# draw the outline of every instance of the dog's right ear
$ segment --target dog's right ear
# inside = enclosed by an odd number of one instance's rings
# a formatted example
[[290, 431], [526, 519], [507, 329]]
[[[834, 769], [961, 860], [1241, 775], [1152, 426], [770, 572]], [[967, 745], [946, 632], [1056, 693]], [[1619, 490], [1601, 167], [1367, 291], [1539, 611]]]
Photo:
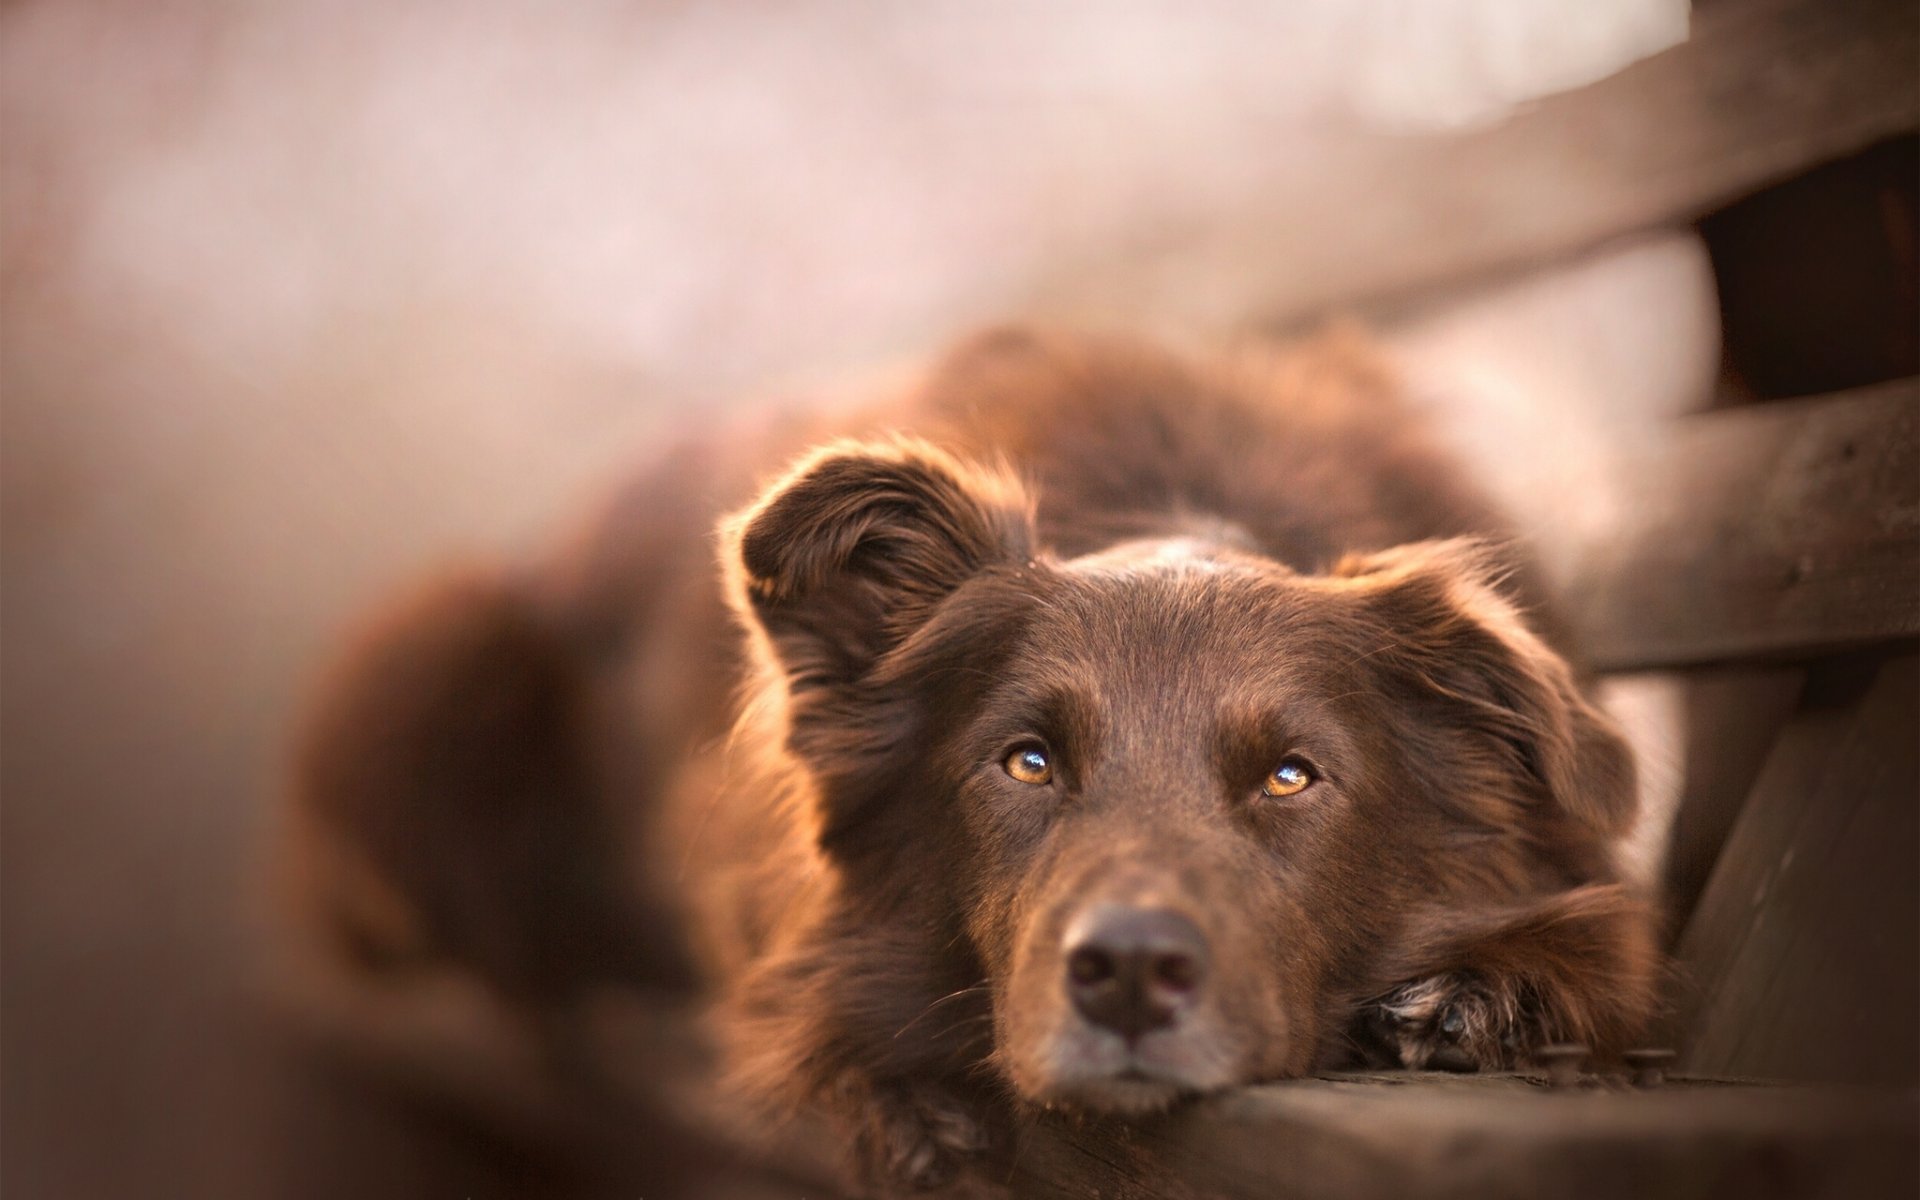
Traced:
[[794, 696], [856, 684], [886, 654], [928, 618], [941, 601], [984, 568], [1027, 561], [1033, 537], [1033, 504], [1026, 490], [1006, 472], [965, 463], [922, 441], [833, 443], [809, 456], [727, 526], [728, 568], [734, 604], [762, 629]]
[[1496, 747], [1561, 810], [1597, 831], [1615, 836], [1627, 832], [1637, 812], [1638, 795], [1632, 751], [1612, 720], [1583, 694], [1570, 664], [1534, 631], [1516, 601], [1503, 592], [1501, 582], [1512, 569], [1498, 549], [1471, 538], [1415, 543], [1346, 558], [1332, 569], [1379, 623], [1381, 648], [1375, 659], [1381, 667], [1395, 670], [1414, 692], [1440, 700], [1446, 713]]

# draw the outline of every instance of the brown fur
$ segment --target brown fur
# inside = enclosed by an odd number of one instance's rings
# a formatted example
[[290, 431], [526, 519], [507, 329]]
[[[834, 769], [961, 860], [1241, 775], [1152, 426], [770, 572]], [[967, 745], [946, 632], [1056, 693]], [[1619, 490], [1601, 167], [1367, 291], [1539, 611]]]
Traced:
[[[1210, 369], [1132, 344], [1004, 331], [964, 345], [907, 398], [756, 488], [748, 473], [787, 447], [848, 433], [799, 426], [739, 438], [648, 477], [554, 567], [445, 594], [374, 637], [324, 712], [306, 759], [304, 803], [419, 912], [420, 937], [518, 992], [548, 996], [673, 956], [655, 927], [673, 915], [709, 983], [735, 1084], [761, 1099], [824, 1111], [845, 1126], [866, 1179], [885, 1189], [936, 1186], [1006, 1140], [1009, 1116], [1025, 1104], [1130, 1114], [1206, 1090], [1356, 1061], [1508, 1066], [1541, 1040], [1576, 1039], [1619, 1050], [1648, 1014], [1655, 964], [1649, 914], [1612, 873], [1609, 852], [1636, 808], [1631, 760], [1610, 723], [1589, 703], [1528, 563], [1491, 512], [1398, 404], [1392, 381], [1351, 334]], [[1183, 984], [1176, 1020], [1130, 1040], [1081, 1016], [1065, 985], [1066, 940], [1097, 907], [1174, 913], [1202, 938], [1204, 974]], [[1317, 781], [1295, 797], [1264, 796], [1261, 780], [1290, 754], [1312, 764]], [[1001, 766], [1011, 750], [1036, 744], [1051, 755], [1052, 779], [1021, 784]], [[720, 537], [722, 589], [701, 565], [713, 516], [736, 506]]]

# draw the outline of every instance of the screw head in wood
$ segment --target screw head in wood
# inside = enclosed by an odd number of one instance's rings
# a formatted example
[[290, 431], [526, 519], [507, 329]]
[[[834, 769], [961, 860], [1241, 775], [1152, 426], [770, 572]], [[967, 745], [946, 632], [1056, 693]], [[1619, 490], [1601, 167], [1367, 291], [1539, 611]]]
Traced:
[[1623, 1059], [1632, 1072], [1633, 1083], [1640, 1088], [1658, 1088], [1665, 1082], [1666, 1073], [1677, 1055], [1674, 1050], [1662, 1048], [1644, 1048], [1625, 1052]]
[[1590, 1052], [1587, 1046], [1577, 1043], [1554, 1043], [1537, 1047], [1533, 1053], [1534, 1061], [1546, 1070], [1549, 1086], [1556, 1088], [1570, 1088], [1578, 1083]]

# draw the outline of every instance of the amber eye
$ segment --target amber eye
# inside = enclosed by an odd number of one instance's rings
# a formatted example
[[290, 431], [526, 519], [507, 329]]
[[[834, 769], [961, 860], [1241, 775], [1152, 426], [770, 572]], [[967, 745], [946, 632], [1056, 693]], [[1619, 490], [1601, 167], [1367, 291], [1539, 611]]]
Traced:
[[1317, 777], [1311, 767], [1301, 759], [1291, 756], [1282, 760], [1263, 782], [1262, 789], [1263, 794], [1270, 797], [1288, 797], [1302, 792], [1314, 782]]
[[1011, 777], [1023, 783], [1035, 785], [1043, 785], [1049, 783], [1052, 777], [1052, 769], [1049, 756], [1045, 748], [1035, 745], [1028, 745], [1015, 750], [1004, 760], [1003, 767]]

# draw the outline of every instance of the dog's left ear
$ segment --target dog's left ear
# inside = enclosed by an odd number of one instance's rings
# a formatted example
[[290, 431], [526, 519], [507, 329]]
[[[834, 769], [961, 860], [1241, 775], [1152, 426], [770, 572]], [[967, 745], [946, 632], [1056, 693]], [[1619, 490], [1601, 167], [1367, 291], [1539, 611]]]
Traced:
[[735, 604], [762, 627], [794, 697], [855, 685], [969, 579], [990, 566], [1027, 561], [1033, 535], [1033, 505], [1024, 488], [1005, 472], [963, 462], [923, 441], [899, 439], [882, 442], [846, 442], [828, 446], [804, 460], [728, 526], [728, 564]]
[[1569, 663], [1538, 636], [1502, 585], [1513, 572], [1499, 550], [1475, 539], [1415, 543], [1342, 560], [1331, 573], [1353, 589], [1381, 626], [1387, 649], [1379, 658], [1398, 666], [1425, 692], [1454, 707], [1468, 724], [1495, 739], [1563, 810], [1600, 833], [1625, 833], [1637, 809], [1637, 784], [1631, 751], [1611, 720], [1584, 697]]

